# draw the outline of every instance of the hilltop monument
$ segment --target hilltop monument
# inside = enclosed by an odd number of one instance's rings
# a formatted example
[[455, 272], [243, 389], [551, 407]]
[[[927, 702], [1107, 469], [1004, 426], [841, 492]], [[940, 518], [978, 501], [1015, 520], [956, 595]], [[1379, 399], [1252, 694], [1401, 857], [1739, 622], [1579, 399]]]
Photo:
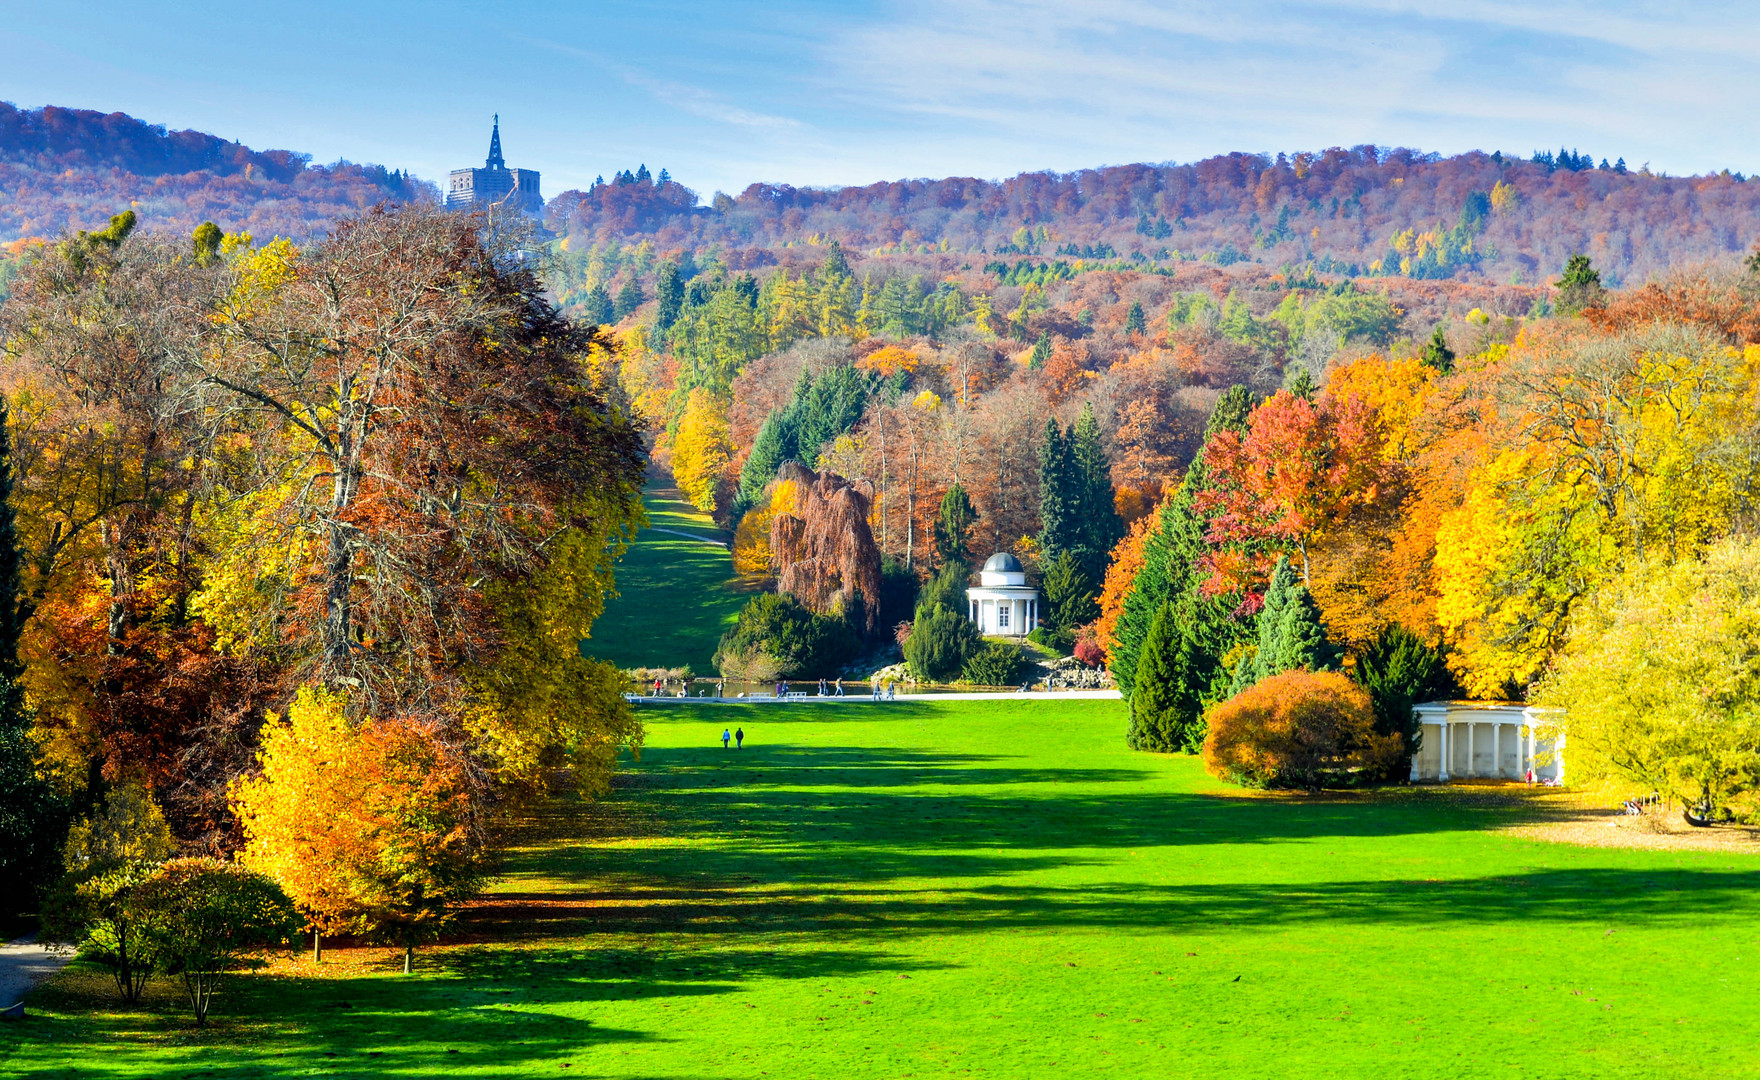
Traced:
[[538, 171], [506, 168], [499, 136], [498, 113], [494, 118], [489, 153], [483, 168], [471, 168], [451, 171], [445, 204], [448, 209], [471, 209], [496, 205], [509, 206], [535, 216], [541, 214], [544, 202], [540, 192], [540, 175]]

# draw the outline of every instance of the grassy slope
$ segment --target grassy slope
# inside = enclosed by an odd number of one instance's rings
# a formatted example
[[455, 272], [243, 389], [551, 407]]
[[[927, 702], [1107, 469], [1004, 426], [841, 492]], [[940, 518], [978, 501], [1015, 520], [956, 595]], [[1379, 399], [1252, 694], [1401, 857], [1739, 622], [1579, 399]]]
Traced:
[[707, 516], [676, 497], [676, 492], [650, 490], [645, 499], [652, 528], [641, 532], [617, 568], [616, 583], [621, 595], [609, 601], [586, 646], [588, 653], [623, 667], [677, 667], [688, 663], [698, 674], [712, 674], [711, 659], [721, 636], [729, 628], [748, 597], [734, 576], [728, 550], [656, 530], [662, 528], [725, 541], [729, 538]]
[[[1496, 835], [1509, 814], [1442, 789], [1328, 800], [1228, 797], [1191, 759], [1127, 753], [1118, 703], [980, 702], [653, 709], [650, 746], [610, 806], [550, 809], [512, 855], [484, 933], [502, 940], [429, 953], [430, 972], [412, 980], [389, 974], [386, 951], [356, 950], [379, 967], [330, 966], [322, 981], [302, 962], [247, 981], [217, 1008], [223, 1028], [183, 1044], [187, 1030], [159, 1013], [80, 1017], [75, 998], [43, 995], [52, 1016], [0, 1028], [0, 1071], [24, 1075], [393, 1075], [677, 1077], [1119, 1076], [1246, 1077], [1739, 1077], [1760, 1071], [1760, 873], [1755, 857], [1570, 848]], [[722, 751], [714, 736], [736, 723], [750, 735], [745, 751]]]

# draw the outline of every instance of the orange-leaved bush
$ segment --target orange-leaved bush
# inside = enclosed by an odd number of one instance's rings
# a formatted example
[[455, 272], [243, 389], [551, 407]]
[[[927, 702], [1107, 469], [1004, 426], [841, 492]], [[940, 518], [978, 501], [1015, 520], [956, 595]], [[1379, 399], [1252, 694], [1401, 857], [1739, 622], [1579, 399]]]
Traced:
[[1372, 705], [1368, 694], [1342, 673], [1296, 670], [1272, 676], [1208, 710], [1208, 733], [1203, 750], [1206, 769], [1219, 778], [1249, 786], [1296, 788], [1315, 792], [1326, 786], [1348, 786], [1383, 776], [1401, 756], [1400, 738], [1374, 734]]

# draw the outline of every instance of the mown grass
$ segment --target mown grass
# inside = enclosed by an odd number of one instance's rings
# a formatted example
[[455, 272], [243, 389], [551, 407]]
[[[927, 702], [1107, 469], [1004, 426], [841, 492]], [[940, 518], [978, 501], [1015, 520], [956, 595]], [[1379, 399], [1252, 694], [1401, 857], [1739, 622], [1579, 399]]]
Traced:
[[734, 574], [729, 550], [675, 533], [727, 542], [729, 538], [709, 517], [675, 496], [675, 491], [650, 489], [644, 497], [651, 525], [640, 533], [616, 569], [618, 596], [610, 599], [584, 647], [588, 654], [623, 667], [677, 667], [688, 664], [697, 674], [713, 674], [712, 657], [722, 635], [729, 630], [752, 590]]
[[[75, 976], [39, 999], [48, 1014], [0, 1029], [0, 1072], [26, 1076], [945, 1077], [1748, 1077], [1760, 1072], [1760, 861], [1751, 856], [1561, 847], [1500, 833], [1524, 814], [1523, 802], [1440, 788], [1323, 798], [1245, 797], [1208, 779], [1194, 759], [1128, 753], [1118, 702], [850, 702], [838, 705], [652, 707], [649, 746], [607, 804], [549, 803], [524, 824], [493, 897], [474, 915], [465, 941], [427, 953], [417, 977], [395, 975], [389, 950], [353, 950], [319, 970], [300, 959], [239, 981], [218, 1005], [215, 1030], [197, 1034], [170, 1004], [118, 1013]], [[746, 730], [746, 749], [723, 751], [716, 737], [725, 725]]]

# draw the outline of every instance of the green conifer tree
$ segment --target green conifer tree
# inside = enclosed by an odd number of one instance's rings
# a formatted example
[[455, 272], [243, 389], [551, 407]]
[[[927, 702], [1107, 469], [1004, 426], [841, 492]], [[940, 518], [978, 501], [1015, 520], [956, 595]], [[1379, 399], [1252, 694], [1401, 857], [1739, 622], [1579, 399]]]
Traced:
[[1041, 584], [1045, 597], [1042, 621], [1047, 628], [1062, 635], [1068, 635], [1077, 627], [1092, 621], [1098, 616], [1095, 586], [1075, 552], [1065, 549], [1046, 562]]
[[1287, 557], [1279, 556], [1258, 618], [1259, 640], [1252, 666], [1252, 682], [1256, 683], [1272, 676], [1300, 668], [1312, 671], [1335, 670], [1339, 664], [1339, 654], [1327, 636], [1317, 608], [1307, 588], [1301, 584]]
[[1076, 545], [1085, 572], [1093, 583], [1101, 581], [1112, 549], [1124, 535], [1124, 525], [1117, 511], [1111, 479], [1111, 464], [1102, 442], [1098, 423], [1090, 404], [1085, 406], [1067, 438], [1073, 470], [1071, 478], [1080, 538]]
[[1447, 342], [1442, 326], [1438, 325], [1434, 331], [1432, 337], [1425, 347], [1420, 358], [1422, 363], [1441, 374], [1447, 375], [1453, 371], [1456, 355]]
[[942, 563], [968, 563], [967, 534], [977, 519], [977, 513], [963, 487], [956, 483], [949, 487], [943, 498], [934, 528], [934, 546]]
[[1136, 689], [1130, 700], [1131, 722], [1126, 741], [1132, 749], [1165, 752], [1178, 748], [1180, 742], [1175, 701], [1180, 689], [1176, 652], [1179, 637], [1171, 605], [1164, 601], [1157, 607], [1142, 647]]
[[683, 310], [685, 295], [684, 281], [678, 263], [670, 259], [662, 262], [655, 270], [655, 292], [657, 303], [655, 318], [656, 329], [663, 332], [671, 328], [677, 321]]
[[1133, 300], [1128, 309], [1125, 324], [1126, 334], [1143, 334], [1146, 329], [1146, 319], [1144, 309], [1140, 300]]
[[612, 298], [602, 283], [596, 282], [589, 290], [582, 304], [581, 315], [583, 321], [597, 325], [611, 324], [615, 318], [615, 310]]
[[1039, 455], [1039, 513], [1041, 526], [1039, 540], [1042, 556], [1048, 559], [1078, 543], [1080, 534], [1079, 507], [1071, 482], [1073, 469], [1068, 441], [1054, 419], [1048, 419]]
[[620, 322], [635, 312], [646, 300], [640, 285], [632, 276], [621, 288], [617, 294], [614, 307], [614, 318]]
[[1040, 370], [1051, 357], [1052, 347], [1049, 332], [1042, 332], [1036, 342], [1029, 360], [1029, 368], [1035, 371]]

